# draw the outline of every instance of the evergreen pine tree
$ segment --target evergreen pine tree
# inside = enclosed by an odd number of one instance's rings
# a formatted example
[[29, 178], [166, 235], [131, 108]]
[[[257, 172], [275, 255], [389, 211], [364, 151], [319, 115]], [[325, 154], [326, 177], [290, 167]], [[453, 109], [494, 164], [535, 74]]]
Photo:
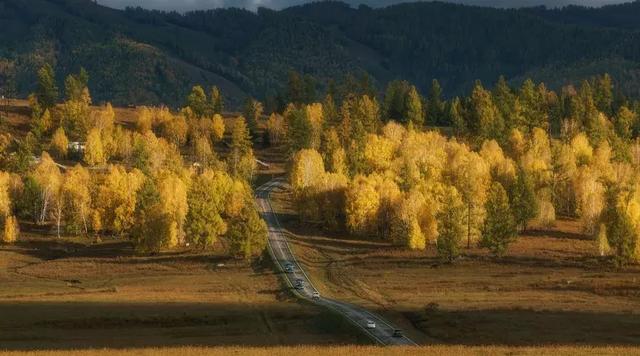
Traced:
[[452, 263], [459, 253], [460, 243], [465, 235], [464, 218], [464, 205], [456, 189], [452, 187], [446, 190], [442, 204], [442, 210], [437, 214], [438, 228], [437, 250], [439, 256]]
[[424, 125], [424, 120], [422, 103], [421, 98], [415, 86], [411, 86], [405, 100], [406, 114], [405, 114], [407, 122], [411, 122], [414, 126], [419, 128]]
[[608, 243], [613, 252], [614, 262], [618, 267], [622, 267], [632, 260], [637, 242], [637, 238], [633, 224], [623, 205], [624, 201], [622, 201], [624, 194], [616, 187], [608, 187], [605, 198], [606, 202], [605, 208], [601, 217], [602, 223], [605, 225]]
[[211, 104], [210, 102], [212, 114], [222, 114], [222, 113], [224, 109], [224, 99], [218, 87], [214, 86], [212, 89], [210, 98]]
[[526, 172], [519, 168], [515, 184], [513, 185], [511, 197], [511, 206], [513, 210], [516, 224], [523, 230], [526, 230], [528, 221], [536, 217], [538, 212], [538, 204], [535, 196], [535, 192], [533, 182]]
[[485, 205], [486, 212], [486, 216], [482, 232], [482, 237], [480, 243], [481, 246], [490, 249], [493, 254], [497, 256], [502, 256], [510, 243], [514, 240], [517, 235], [517, 229], [515, 221], [509, 205], [509, 201], [506, 192], [500, 183], [494, 182], [490, 188], [488, 200]]
[[56, 103], [58, 99], [58, 87], [56, 86], [55, 75], [53, 68], [49, 64], [45, 64], [38, 72], [38, 85], [35, 93], [37, 98], [38, 103], [42, 106], [43, 109], [49, 109], [53, 107]]
[[191, 92], [187, 98], [187, 104], [198, 118], [202, 117], [206, 114], [207, 108], [207, 98], [203, 88], [200, 86], [194, 86]]
[[429, 93], [427, 104], [427, 114], [426, 121], [432, 124], [437, 126], [441, 126], [446, 124], [444, 117], [445, 111], [445, 104], [442, 99], [442, 89], [437, 79], [433, 79], [431, 89]]

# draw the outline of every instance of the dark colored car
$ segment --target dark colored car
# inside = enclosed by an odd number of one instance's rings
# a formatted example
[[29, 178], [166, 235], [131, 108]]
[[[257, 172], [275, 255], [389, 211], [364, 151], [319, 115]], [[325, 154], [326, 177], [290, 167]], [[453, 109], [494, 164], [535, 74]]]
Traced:
[[395, 329], [392, 336], [395, 337], [403, 337], [403, 335], [402, 330], [398, 329]]

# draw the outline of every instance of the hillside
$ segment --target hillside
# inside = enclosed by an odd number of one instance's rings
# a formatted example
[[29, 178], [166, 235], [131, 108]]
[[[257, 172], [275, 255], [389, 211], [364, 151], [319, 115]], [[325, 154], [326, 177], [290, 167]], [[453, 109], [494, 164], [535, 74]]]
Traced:
[[[339, 79], [350, 73], [369, 73], [379, 88], [391, 79], [402, 78], [415, 82], [424, 93], [434, 77], [439, 79], [448, 95], [459, 94], [468, 90], [477, 78], [490, 84], [501, 74], [516, 80], [525, 76], [544, 79], [549, 71], [561, 68], [566, 75], [563, 82], [576, 81], [608, 70], [620, 81], [637, 77], [640, 47], [633, 15], [638, 12], [639, 2], [596, 9], [570, 7], [563, 10], [530, 9], [506, 10], [431, 2], [402, 4], [380, 9], [362, 7], [355, 9], [339, 2], [322, 2], [276, 11], [261, 9], [256, 13], [235, 9], [190, 12], [184, 15], [138, 9], [116, 10], [100, 6], [88, 0], [0, 0], [0, 87], [3, 95], [23, 97], [33, 90], [36, 69], [46, 62], [54, 63], [60, 82], [65, 75], [84, 66], [91, 75], [90, 88], [95, 102], [111, 101], [117, 104], [150, 104], [167, 103], [177, 107], [193, 84], [218, 85], [236, 107], [247, 94], [264, 99], [282, 94], [291, 69], [314, 76], [319, 90], [323, 89], [330, 79]], [[621, 87], [629, 94], [637, 94], [638, 83], [635, 79]]]

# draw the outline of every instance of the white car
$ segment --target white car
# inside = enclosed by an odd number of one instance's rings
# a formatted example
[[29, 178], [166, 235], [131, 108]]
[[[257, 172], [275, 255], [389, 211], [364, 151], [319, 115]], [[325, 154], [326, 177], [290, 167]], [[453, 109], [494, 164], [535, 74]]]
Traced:
[[320, 298], [320, 293], [316, 291], [315, 290], [312, 294], [312, 298], [315, 300], [319, 300]]
[[367, 320], [366, 324], [366, 328], [369, 329], [375, 329], [376, 327], [376, 323], [372, 320]]

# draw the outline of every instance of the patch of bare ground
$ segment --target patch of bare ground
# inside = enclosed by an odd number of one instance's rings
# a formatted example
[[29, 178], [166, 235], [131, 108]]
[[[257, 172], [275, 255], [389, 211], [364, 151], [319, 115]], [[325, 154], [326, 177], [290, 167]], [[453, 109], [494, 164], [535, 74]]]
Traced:
[[640, 266], [634, 265], [622, 270], [614, 269], [597, 255], [594, 242], [581, 233], [580, 224], [574, 221], [559, 221], [553, 229], [528, 231], [512, 244], [504, 258], [494, 258], [485, 250], [477, 248], [462, 249], [462, 256], [453, 264], [441, 263], [433, 246], [421, 252], [406, 251], [384, 243], [363, 241], [344, 236], [329, 235], [306, 224], [300, 224], [292, 208], [290, 193], [274, 192], [274, 206], [281, 214], [283, 224], [291, 231], [292, 247], [301, 261], [308, 269], [322, 293], [376, 310], [402, 326], [417, 342], [474, 345], [545, 345], [560, 344], [583, 345], [640, 345]]

